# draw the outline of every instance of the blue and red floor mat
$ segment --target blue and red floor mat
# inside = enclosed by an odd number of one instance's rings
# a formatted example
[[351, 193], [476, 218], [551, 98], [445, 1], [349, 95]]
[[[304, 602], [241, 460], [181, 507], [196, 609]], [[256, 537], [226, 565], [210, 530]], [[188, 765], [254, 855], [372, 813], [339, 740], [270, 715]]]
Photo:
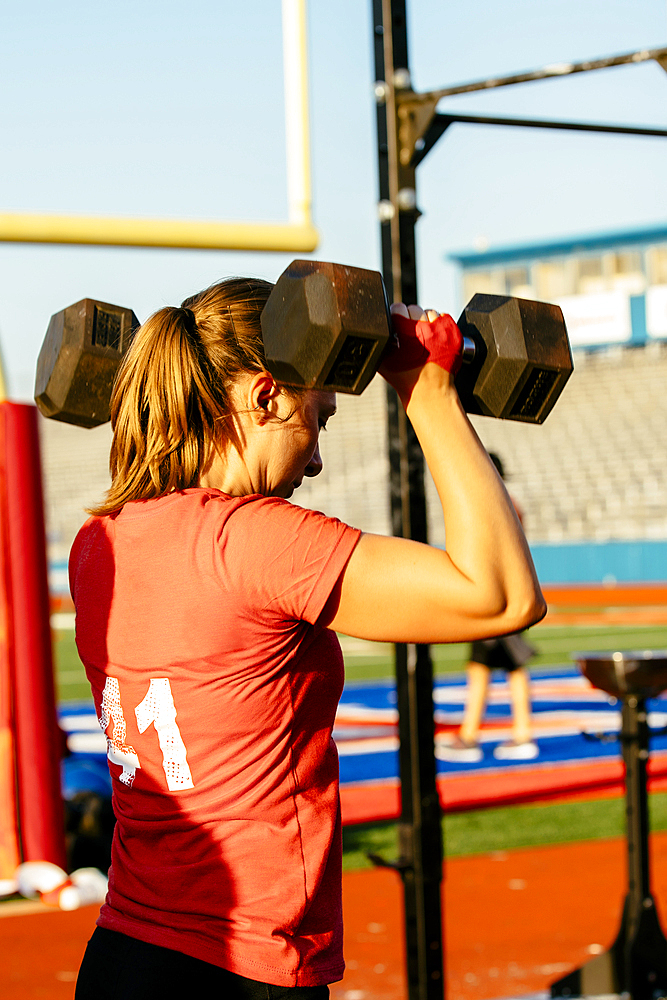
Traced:
[[[617, 736], [620, 726], [620, 702], [591, 687], [576, 668], [567, 666], [532, 673], [531, 688], [535, 738], [540, 752], [536, 761], [496, 761], [492, 749], [511, 736], [511, 718], [507, 684], [500, 674], [492, 680], [481, 739], [484, 759], [476, 764], [451, 763], [439, 758], [439, 750], [459, 726], [465, 701], [465, 678], [459, 675], [437, 678], [434, 688], [436, 736], [435, 743], [438, 788], [443, 809], [457, 811], [558, 798], [618, 794], [623, 786], [623, 768]], [[341, 797], [344, 823], [360, 823], [395, 818], [399, 813], [398, 748], [396, 693], [393, 681], [348, 682], [341, 699], [334, 734], [340, 757]], [[60, 724], [67, 731], [70, 755], [63, 764], [63, 788], [67, 798], [79, 790], [93, 790], [108, 794], [110, 787], [106, 763], [106, 743], [91, 705], [62, 705], [60, 711]], [[667, 788], [667, 695], [648, 701], [652, 738], [649, 765], [650, 789]]]

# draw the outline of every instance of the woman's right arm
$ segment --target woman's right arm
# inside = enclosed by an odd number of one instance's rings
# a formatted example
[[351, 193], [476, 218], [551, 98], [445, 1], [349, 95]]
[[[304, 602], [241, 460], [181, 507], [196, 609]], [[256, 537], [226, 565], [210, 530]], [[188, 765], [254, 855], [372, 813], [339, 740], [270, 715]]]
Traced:
[[419, 440], [442, 503], [446, 533], [446, 551], [405, 539], [366, 534], [361, 537], [329, 602], [324, 617], [330, 627], [344, 634], [380, 641], [437, 643], [473, 640], [518, 631], [542, 619], [546, 609], [525, 538], [512, 503], [501, 480], [462, 407], [450, 372], [429, 360], [424, 366], [406, 371], [382, 372], [398, 393]]

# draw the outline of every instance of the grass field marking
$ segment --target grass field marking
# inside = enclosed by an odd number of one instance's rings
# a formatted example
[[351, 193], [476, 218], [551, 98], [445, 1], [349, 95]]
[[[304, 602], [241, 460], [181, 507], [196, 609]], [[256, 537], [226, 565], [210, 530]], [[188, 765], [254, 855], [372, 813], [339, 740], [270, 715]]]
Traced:
[[96, 714], [92, 713], [90, 714], [65, 714], [60, 716], [59, 723], [60, 727], [68, 732], [92, 731], [99, 732], [99, 723]]
[[73, 631], [75, 627], [75, 616], [74, 612], [53, 612], [50, 617], [50, 623], [52, 628], [56, 631]]
[[382, 657], [393, 650], [393, 644], [360, 639], [343, 635], [337, 633], [340, 644], [345, 655], [356, 655], [365, 657], [371, 655]]
[[[391, 735], [389, 736], [373, 737], [360, 740], [348, 740], [337, 742], [337, 748], [338, 756], [341, 757], [363, 755], [363, 756], [377, 753], [396, 752], [399, 748], [399, 740], [398, 736]], [[378, 783], [374, 780], [371, 780], [366, 783], [374, 785]]]

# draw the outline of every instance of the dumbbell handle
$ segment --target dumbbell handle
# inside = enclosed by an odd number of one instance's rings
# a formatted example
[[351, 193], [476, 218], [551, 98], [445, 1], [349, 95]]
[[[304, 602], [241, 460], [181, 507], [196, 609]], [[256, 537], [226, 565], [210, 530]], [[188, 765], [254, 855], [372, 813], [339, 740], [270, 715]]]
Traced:
[[474, 359], [476, 351], [476, 346], [474, 341], [470, 337], [463, 335], [462, 358], [463, 363], [469, 363]]

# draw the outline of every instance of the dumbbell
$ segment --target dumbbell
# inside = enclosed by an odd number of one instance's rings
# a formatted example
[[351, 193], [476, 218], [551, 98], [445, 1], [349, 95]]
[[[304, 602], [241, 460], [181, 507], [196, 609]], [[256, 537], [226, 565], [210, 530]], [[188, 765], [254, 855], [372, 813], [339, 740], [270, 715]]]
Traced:
[[[279, 278], [260, 316], [267, 366], [277, 381], [294, 386], [360, 394], [374, 376], [386, 349], [390, 351], [394, 340], [385, 288], [380, 272], [323, 262], [294, 261]], [[553, 406], [573, 368], [565, 324], [558, 306], [500, 296], [475, 294], [458, 321], [464, 337], [464, 363], [455, 383], [467, 412], [542, 424]], [[138, 324], [131, 310], [87, 299], [60, 312], [51, 319], [37, 365], [35, 399], [43, 415], [90, 428], [109, 419], [109, 401], [114, 374]]]
[[[280, 276], [260, 317], [267, 367], [278, 381], [297, 386], [358, 394], [364, 390], [376, 372], [385, 350], [391, 349], [393, 338], [385, 285], [379, 272], [329, 263], [296, 260]], [[573, 370], [573, 362], [562, 310], [556, 305], [504, 296], [477, 293], [468, 303], [457, 323], [464, 338], [463, 362], [455, 384], [466, 412], [539, 424], [546, 419]]]
[[37, 361], [34, 397], [39, 409], [44, 416], [89, 428], [105, 423], [110, 419], [110, 398], [115, 375], [139, 322], [132, 310], [92, 299], [83, 299], [52, 316]]

